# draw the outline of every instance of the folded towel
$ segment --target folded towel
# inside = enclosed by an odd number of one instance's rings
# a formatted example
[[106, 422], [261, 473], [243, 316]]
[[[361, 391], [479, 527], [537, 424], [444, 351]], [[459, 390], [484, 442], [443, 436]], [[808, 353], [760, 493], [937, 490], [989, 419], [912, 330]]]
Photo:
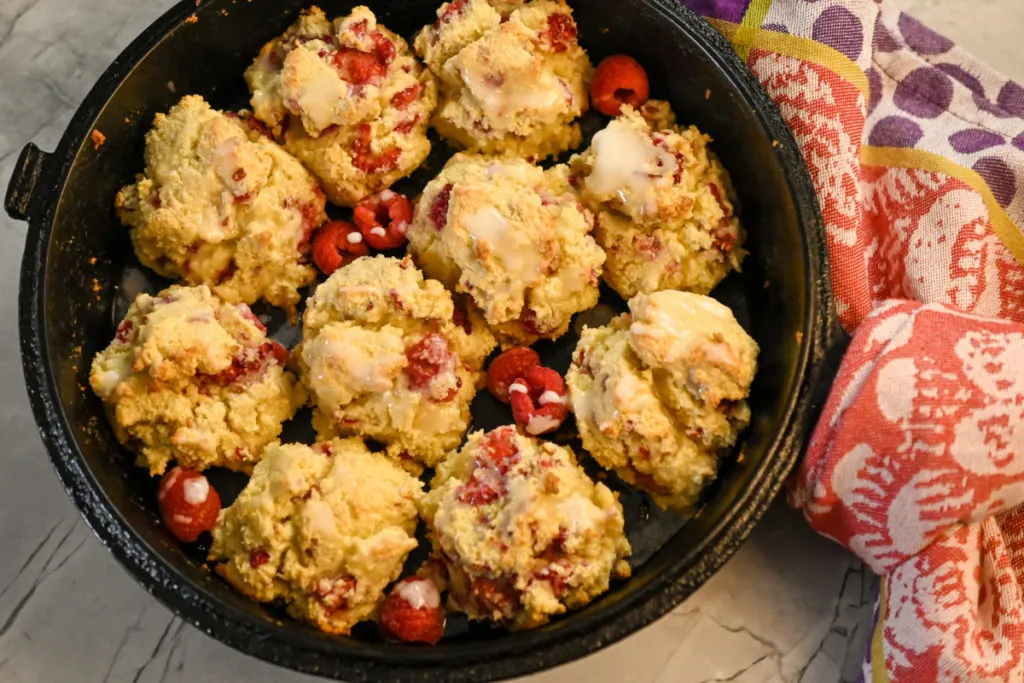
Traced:
[[789, 495], [817, 531], [843, 544], [883, 577], [873, 636], [862, 674], [868, 682], [1024, 681], [1024, 491], [1024, 90], [884, 0], [683, 0], [727, 37], [778, 105], [802, 149], [819, 195], [831, 261], [833, 289], [841, 321], [854, 337]]

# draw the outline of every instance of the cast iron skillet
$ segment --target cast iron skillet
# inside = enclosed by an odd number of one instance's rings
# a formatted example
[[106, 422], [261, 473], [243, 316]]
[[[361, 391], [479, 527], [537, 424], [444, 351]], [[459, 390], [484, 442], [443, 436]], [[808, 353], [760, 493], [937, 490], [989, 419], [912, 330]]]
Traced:
[[[306, 0], [186, 0], [163, 16], [116, 59], [81, 105], [55, 152], [46, 154], [30, 142], [21, 154], [6, 199], [8, 213], [29, 223], [20, 287], [20, 330], [26, 382], [39, 428], [62, 482], [99, 538], [146, 589], [194, 625], [235, 648], [287, 668], [350, 681], [484, 681], [520, 675], [569, 661], [612, 643], [664, 614], [692, 593], [734, 552], [770, 503], [797, 458], [830, 375], [836, 337], [820, 214], [809, 176], [779, 113], [726, 42], [701, 19], [669, 0], [587, 0], [573, 3], [583, 42], [595, 62], [607, 54], [627, 51], [648, 67], [656, 96], [670, 99], [682, 122], [695, 124], [715, 138], [715, 148], [736, 181], [750, 252], [741, 275], [733, 276], [715, 291], [761, 345], [760, 370], [751, 394], [752, 424], [692, 519], [659, 512], [640, 494], [607, 480], [623, 492], [635, 574], [588, 607], [530, 632], [510, 633], [453, 619], [446, 639], [433, 649], [384, 643], [369, 624], [345, 638], [327, 636], [239, 595], [202, 565], [203, 547], [180, 548], [161, 528], [155, 508], [154, 482], [121, 450], [107, 426], [99, 400], [86, 387], [91, 358], [108, 343], [126, 302], [143, 289], [154, 291], [165, 284], [135, 264], [127, 234], [112, 212], [115, 192], [142, 168], [143, 138], [156, 112], [168, 110], [184, 93], [201, 93], [217, 107], [238, 108], [247, 100], [242, 74], [263, 43], [289, 26]], [[384, 24], [407, 37], [433, 19], [438, 0], [369, 2]], [[474, 406], [480, 427], [508, 420], [488, 396]], [[572, 335], [541, 351], [562, 370], [576, 338]], [[241, 485], [237, 477], [218, 475], [214, 482], [229, 501]], [[280, 324], [279, 315], [263, 310], [281, 340], [294, 341], [294, 330]], [[355, 2], [321, 0], [329, 17], [347, 13]], [[107, 137], [97, 150], [90, 136], [94, 129]], [[434, 156], [428, 175], [444, 160]], [[608, 293], [604, 303], [622, 306]]]

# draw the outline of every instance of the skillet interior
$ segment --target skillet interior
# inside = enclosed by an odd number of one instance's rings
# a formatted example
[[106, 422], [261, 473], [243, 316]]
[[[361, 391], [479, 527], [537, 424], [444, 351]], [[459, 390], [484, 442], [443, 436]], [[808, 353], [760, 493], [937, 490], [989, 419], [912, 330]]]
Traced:
[[[37, 202], [23, 275], [22, 325], [27, 378], [36, 411], [61, 476], [97, 533], [150, 591], [211, 634], [257, 656], [298, 669], [351, 680], [487, 680], [551, 666], [610, 643], [665, 612], [703, 582], [736, 547], [767, 505], [795, 458], [806, 417], [806, 389], [829, 329], [816, 202], [792, 142], [771, 106], [724, 42], [701, 21], [665, 0], [590, 0], [573, 3], [583, 42], [595, 62], [609, 53], [629, 52], [648, 68], [655, 96], [670, 99], [682, 123], [693, 123], [708, 133], [737, 187], [750, 253], [742, 275], [733, 276], [715, 291], [761, 345], [760, 368], [751, 396], [752, 420], [739, 457], [730, 457], [694, 519], [688, 520], [650, 507], [643, 496], [623, 488], [629, 536], [635, 550], [634, 577], [588, 607], [533, 632], [512, 634], [455, 620], [448, 639], [431, 649], [381, 643], [372, 628], [361, 628], [350, 638], [330, 638], [240, 596], [201, 565], [202, 547], [183, 551], [159, 526], [154, 481], [133, 466], [108, 429], [99, 400], [86, 388], [91, 358], [110, 341], [125, 303], [143, 288], [152, 291], [165, 284], [136, 265], [128, 238], [113, 212], [113, 195], [141, 169], [144, 136], [156, 112], [165, 111], [186, 93], [202, 93], [215, 107], [238, 108], [248, 99], [241, 75], [263, 42], [281, 32], [307, 2], [299, 0], [206, 0], [198, 8], [189, 0], [171, 11], [123, 54], [85, 102], [42, 178], [52, 195]], [[383, 24], [407, 37], [434, 18], [435, 0], [369, 3]], [[498, 424], [504, 414], [484, 395], [474, 408], [480, 427]], [[576, 340], [568, 338], [546, 349], [551, 363], [563, 370]], [[243, 481], [226, 475], [214, 481], [230, 500]], [[348, 12], [356, 2], [319, 2], [330, 17]], [[278, 325], [278, 339], [294, 340], [281, 315], [266, 311]], [[104, 133], [107, 142], [96, 151], [87, 135], [94, 127]], [[434, 156], [432, 168], [439, 168], [444, 156]], [[602, 301], [620, 307], [611, 293]]]

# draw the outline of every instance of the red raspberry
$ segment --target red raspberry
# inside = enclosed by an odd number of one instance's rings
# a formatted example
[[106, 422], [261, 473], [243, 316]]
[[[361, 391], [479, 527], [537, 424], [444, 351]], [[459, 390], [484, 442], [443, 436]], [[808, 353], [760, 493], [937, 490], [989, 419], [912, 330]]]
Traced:
[[642, 66], [632, 57], [620, 54], [608, 57], [601, 62], [595, 72], [591, 84], [591, 97], [594, 107], [604, 114], [610, 116], [617, 116], [621, 114], [621, 107], [626, 103], [636, 108], [645, 103], [649, 96], [649, 83], [647, 75]]
[[[454, 370], [454, 358], [450, 351], [447, 340], [439, 334], [434, 333], [424, 337], [406, 351], [408, 362], [405, 371], [409, 378], [409, 385], [411, 389], [416, 390], [423, 389], [429, 386], [440, 373]], [[456, 386], [441, 402], [449, 400], [459, 391]]]
[[239, 304], [238, 309], [243, 318], [249, 321], [259, 329], [262, 333], [266, 333], [267, 329], [256, 315], [251, 310], [249, 306], [245, 304]]
[[533, 309], [527, 308], [521, 314], [519, 321], [527, 332], [534, 335], [543, 336], [550, 331], [540, 324], [536, 313]]
[[547, 27], [542, 37], [547, 39], [553, 52], [560, 53], [568, 50], [572, 42], [576, 40], [577, 36], [577, 27], [575, 22], [570, 15], [557, 13], [548, 17], [547, 22]]
[[391, 64], [396, 55], [396, 49], [394, 43], [380, 32], [375, 32], [372, 36], [376, 56], [380, 64], [385, 67]]
[[267, 340], [258, 347], [244, 349], [241, 355], [233, 359], [232, 365], [216, 375], [200, 375], [196, 376], [205, 384], [214, 384], [227, 387], [240, 387], [262, 377], [268, 365], [268, 359], [272, 359], [279, 365], [285, 365], [288, 360], [288, 350], [280, 344], [272, 340]]
[[350, 222], [335, 220], [327, 223], [319, 229], [314, 238], [312, 251], [313, 259], [317, 266], [324, 274], [329, 275], [355, 259], [369, 254], [369, 249], [362, 236]]
[[535, 351], [527, 347], [513, 347], [499, 355], [491, 364], [487, 371], [486, 380], [487, 386], [492, 395], [500, 401], [507, 404], [510, 402], [508, 388], [517, 378], [522, 376], [528, 368], [540, 365], [540, 357]]
[[441, 605], [440, 592], [432, 580], [418, 577], [410, 577], [396, 584], [381, 607], [378, 620], [379, 628], [385, 637], [407, 642], [417, 642], [433, 645], [440, 641], [444, 634], [445, 626], [445, 613]]
[[712, 234], [714, 241], [711, 247], [724, 253], [731, 251], [737, 242], [738, 236], [735, 230], [728, 223], [728, 219], [723, 219], [724, 224], [717, 228]]
[[327, 608], [333, 610], [348, 609], [348, 599], [355, 590], [358, 582], [354, 577], [345, 575], [333, 578], [322, 578], [317, 581], [314, 593]]
[[412, 118], [397, 124], [394, 129], [398, 133], [405, 135], [410, 134], [420, 122], [423, 118], [417, 114]]
[[444, 5], [443, 5], [439, 12], [436, 26], [439, 27], [443, 24], [449, 21], [457, 14], [462, 12], [468, 3], [468, 0], [454, 0]]
[[468, 314], [464, 306], [460, 301], [456, 301], [454, 305], [452, 323], [459, 327], [468, 335], [472, 335], [472, 325]]
[[216, 491], [209, 483], [205, 476], [198, 472], [180, 467], [173, 467], [161, 480], [158, 491], [158, 505], [164, 524], [170, 533], [181, 542], [194, 543], [203, 532], [212, 530], [216, 523], [221, 507], [221, 501]]
[[646, 260], [651, 261], [655, 261], [661, 255], [663, 248], [660, 238], [656, 235], [640, 235], [636, 240], [635, 247], [638, 252], [643, 255]]
[[383, 250], [392, 249], [402, 246], [406, 241], [406, 230], [412, 219], [412, 206], [407, 198], [390, 190], [362, 199], [355, 207], [353, 217], [355, 223], [367, 244], [374, 249]]
[[535, 366], [530, 368], [509, 387], [509, 391], [514, 421], [530, 435], [537, 436], [554, 431], [559, 427], [568, 415], [567, 387], [562, 377], [556, 371], [540, 366]]
[[274, 340], [269, 340], [260, 346], [260, 352], [261, 358], [272, 357], [277, 364], [283, 366], [287, 364], [289, 356], [289, 352], [284, 346]]
[[363, 85], [368, 83], [380, 81], [386, 73], [386, 67], [381, 63], [378, 55], [351, 48], [340, 48], [333, 57], [335, 67], [342, 79], [354, 85]]
[[493, 430], [485, 435], [475, 460], [475, 469], [466, 484], [457, 491], [457, 501], [471, 505], [487, 505], [506, 495], [507, 489], [505, 477], [519, 459], [518, 447], [515, 442], [515, 430], [511, 425]]
[[398, 110], [403, 111], [413, 102], [417, 99], [420, 93], [420, 85], [416, 84], [397, 93], [391, 98], [391, 104]]
[[448, 213], [453, 184], [450, 183], [445, 185], [436, 197], [430, 208], [429, 217], [439, 231], [443, 230], [447, 224]]
[[510, 426], [495, 429], [488, 433], [481, 445], [486, 454], [485, 458], [478, 459], [477, 466], [488, 466], [497, 470], [500, 474], [505, 475], [518, 460], [518, 447], [515, 442], [516, 431]]
[[732, 210], [723, 200], [723, 190], [716, 183], [709, 183], [709, 190], [720, 206], [726, 219], [730, 218], [732, 215]]
[[365, 36], [368, 26], [368, 22], [365, 18], [355, 22], [350, 25], [348, 30], [355, 34], [359, 39]]
[[379, 153], [374, 154], [371, 147], [372, 137], [372, 129], [369, 123], [363, 123], [358, 126], [358, 136], [354, 142], [351, 154], [352, 163], [358, 169], [366, 173], [388, 172], [395, 169], [401, 156], [401, 150], [397, 147], [391, 147]]
[[506, 617], [511, 617], [521, 604], [520, 594], [509, 579], [492, 579], [480, 577], [473, 579], [472, 590], [474, 597], [486, 612], [497, 612]]
[[126, 319], [121, 322], [117, 328], [115, 336], [115, 340], [120, 343], [127, 343], [134, 338], [135, 330], [134, 323], [130, 320]]
[[269, 561], [269, 555], [264, 549], [258, 549], [250, 552], [249, 559], [249, 564], [251, 568], [256, 569]]

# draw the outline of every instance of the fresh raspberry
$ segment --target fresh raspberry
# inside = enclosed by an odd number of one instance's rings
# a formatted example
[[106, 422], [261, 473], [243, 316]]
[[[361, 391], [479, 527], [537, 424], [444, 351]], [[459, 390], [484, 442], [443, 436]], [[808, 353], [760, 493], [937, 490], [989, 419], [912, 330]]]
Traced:
[[406, 642], [417, 642], [433, 645], [440, 641], [444, 634], [445, 626], [445, 613], [441, 605], [440, 592], [433, 580], [417, 577], [410, 577], [396, 584], [381, 606], [378, 621], [378, 626], [385, 637]]
[[369, 254], [369, 249], [362, 236], [350, 222], [336, 220], [327, 223], [317, 231], [313, 241], [312, 253], [313, 259], [317, 266], [324, 274], [329, 275], [355, 259]]
[[397, 93], [392, 97], [391, 102], [392, 106], [401, 111], [403, 111], [413, 102], [417, 99], [420, 93], [420, 85], [416, 84]]
[[556, 371], [540, 366], [532, 366], [509, 387], [510, 399], [515, 422], [529, 434], [535, 436], [551, 432], [557, 429], [568, 415], [568, 407], [567, 388], [564, 380]]
[[429, 217], [439, 232], [446, 227], [447, 223], [450, 200], [453, 188], [453, 184], [450, 183], [445, 185], [436, 197], [430, 208]]
[[510, 384], [523, 375], [528, 368], [540, 365], [540, 357], [535, 351], [527, 347], [513, 347], [502, 353], [492, 362], [487, 371], [486, 382], [488, 388], [492, 395], [500, 401], [507, 404], [510, 402], [508, 390]]
[[361, 200], [354, 209], [354, 221], [367, 244], [374, 249], [383, 250], [393, 249], [402, 246], [406, 241], [406, 230], [412, 218], [412, 206], [407, 198], [390, 190], [384, 191]]
[[575, 22], [572, 17], [566, 14], [556, 13], [548, 17], [546, 30], [542, 35], [542, 39], [546, 39], [550, 46], [551, 51], [558, 53], [567, 51], [572, 43], [577, 39], [577, 27]]
[[221, 507], [221, 501], [216, 491], [209, 483], [205, 476], [198, 472], [180, 467], [174, 467], [162, 477], [158, 491], [158, 505], [164, 524], [170, 533], [179, 541], [188, 543], [195, 542], [203, 532], [212, 530], [216, 523]]
[[617, 116], [621, 114], [621, 107], [626, 103], [638, 109], [649, 98], [649, 83], [647, 75], [642, 66], [632, 57], [620, 54], [605, 58], [596, 69], [591, 85], [591, 97], [594, 107], [604, 114], [610, 116]]

